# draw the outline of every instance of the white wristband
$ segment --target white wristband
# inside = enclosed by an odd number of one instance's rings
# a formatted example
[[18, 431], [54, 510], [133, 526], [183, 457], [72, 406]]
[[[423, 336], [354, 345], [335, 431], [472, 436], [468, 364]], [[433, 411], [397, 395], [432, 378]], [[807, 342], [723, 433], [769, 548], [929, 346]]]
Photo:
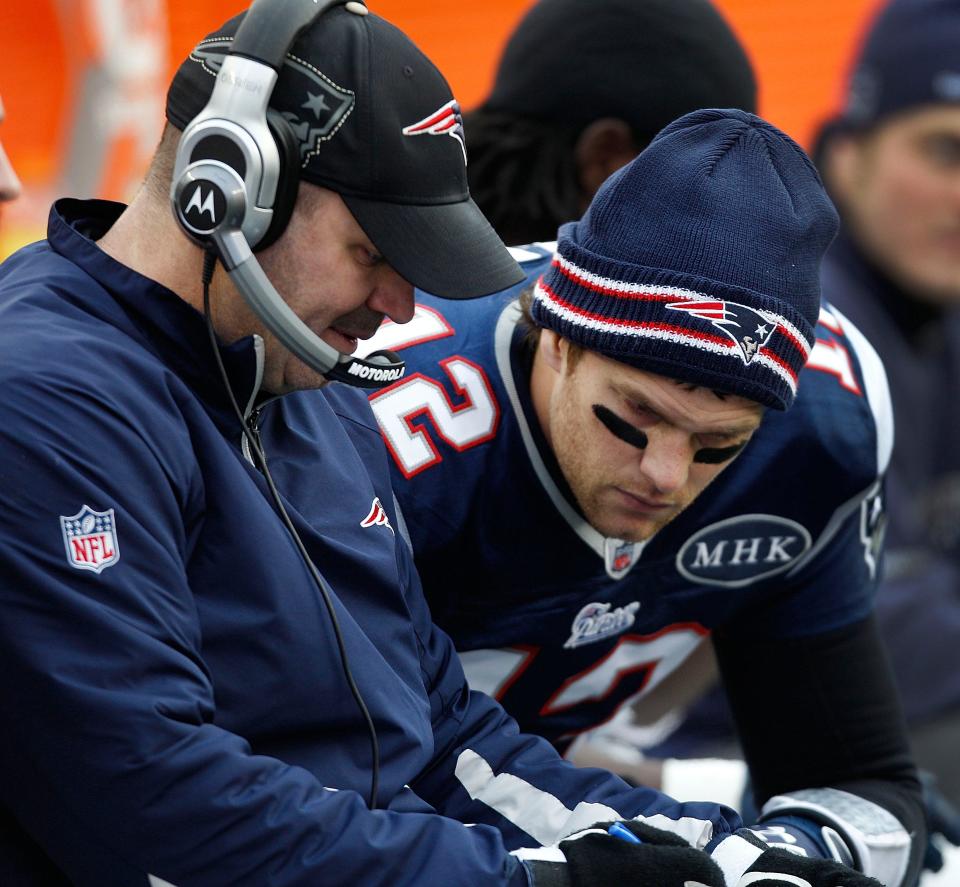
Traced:
[[739, 811], [747, 777], [746, 763], [738, 760], [718, 759], [667, 759], [663, 762], [662, 789], [664, 793], [681, 802], [707, 800], [726, 805]]

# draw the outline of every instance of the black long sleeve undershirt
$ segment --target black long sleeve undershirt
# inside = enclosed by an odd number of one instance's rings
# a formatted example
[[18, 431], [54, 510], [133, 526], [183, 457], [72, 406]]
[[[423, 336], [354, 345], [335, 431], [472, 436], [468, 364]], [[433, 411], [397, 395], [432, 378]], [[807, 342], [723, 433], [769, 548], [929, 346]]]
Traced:
[[915, 838], [908, 874], [903, 883], [912, 884], [920, 868], [925, 840], [925, 823], [920, 786], [909, 749], [906, 728], [889, 664], [873, 616], [866, 620], [830, 633], [805, 638], [768, 640], [728, 636], [721, 630], [713, 636], [719, 665], [750, 773], [758, 807], [774, 795], [810, 787], [833, 787], [864, 797], [891, 812]]

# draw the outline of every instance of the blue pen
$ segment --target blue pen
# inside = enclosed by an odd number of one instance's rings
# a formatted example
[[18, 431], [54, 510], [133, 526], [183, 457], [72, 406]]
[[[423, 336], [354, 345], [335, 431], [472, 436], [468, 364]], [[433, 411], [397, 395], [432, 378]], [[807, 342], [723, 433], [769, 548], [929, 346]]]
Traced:
[[608, 834], [628, 842], [638, 844], [642, 843], [641, 839], [620, 822], [614, 822], [608, 829]]

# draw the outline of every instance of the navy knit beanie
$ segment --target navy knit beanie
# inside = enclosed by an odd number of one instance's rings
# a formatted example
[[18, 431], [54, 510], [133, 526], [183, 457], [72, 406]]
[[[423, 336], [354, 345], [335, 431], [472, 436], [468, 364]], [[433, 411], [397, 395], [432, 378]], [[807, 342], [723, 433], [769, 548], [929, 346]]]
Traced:
[[795, 398], [798, 375], [812, 349], [820, 302], [819, 263], [838, 227], [837, 215], [810, 160], [790, 138], [753, 114], [737, 110], [700, 110], [679, 118], [659, 133], [644, 152], [604, 183], [581, 220], [561, 226], [555, 260], [534, 288], [533, 321], [584, 347], [642, 369], [720, 391], [739, 395], [777, 409], [786, 410]]

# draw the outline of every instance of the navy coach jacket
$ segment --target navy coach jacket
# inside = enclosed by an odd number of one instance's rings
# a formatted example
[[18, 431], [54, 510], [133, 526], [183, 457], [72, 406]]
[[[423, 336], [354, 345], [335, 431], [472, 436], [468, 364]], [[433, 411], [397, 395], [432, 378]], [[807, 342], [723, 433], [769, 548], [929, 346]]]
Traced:
[[[345, 681], [330, 621], [314, 583], [268, 498], [264, 479], [245, 455], [200, 314], [165, 288], [112, 260], [94, 244], [122, 210], [115, 204], [61, 201], [51, 214], [48, 240], [23, 249], [0, 267], [0, 369], [4, 407], [0, 431], [0, 681], [4, 726], [0, 743], [0, 884], [116, 885], [524, 885], [526, 876], [509, 850], [552, 842], [596, 820], [640, 816], [701, 846], [740, 825], [733, 812], [710, 804], [679, 805], [655, 791], [631, 788], [605, 772], [572, 769], [543, 740], [519, 735], [515, 725], [489, 697], [469, 692], [451, 642], [432, 624], [397, 521], [384, 446], [363, 394], [340, 386], [273, 399], [259, 409], [260, 433], [279, 488], [313, 561], [329, 581], [351, 666], [377, 729], [381, 753], [380, 809], [368, 810], [371, 755], [366, 729]], [[252, 337], [221, 349], [238, 402], [249, 411], [258, 401], [262, 342]]]

